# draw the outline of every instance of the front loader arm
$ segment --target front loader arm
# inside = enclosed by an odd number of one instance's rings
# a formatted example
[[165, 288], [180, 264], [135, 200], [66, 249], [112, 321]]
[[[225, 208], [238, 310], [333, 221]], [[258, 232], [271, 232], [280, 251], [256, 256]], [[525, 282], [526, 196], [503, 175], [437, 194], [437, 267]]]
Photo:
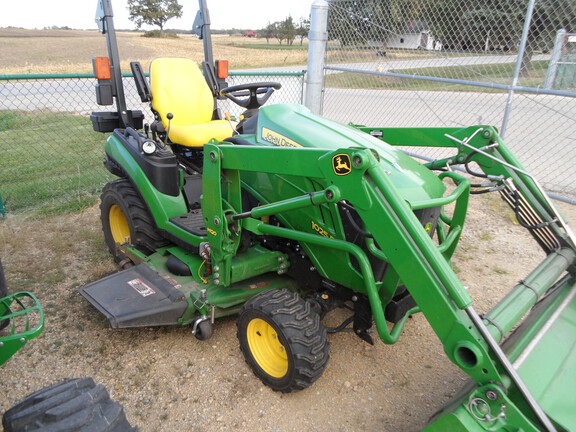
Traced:
[[[485, 430], [499, 430], [505, 424], [517, 426], [522, 417], [529, 425], [526, 430], [576, 430], [576, 416], [562, 401], [572, 393], [572, 373], [576, 360], [570, 348], [567, 352], [564, 346], [574, 346], [574, 324], [576, 289], [575, 265], [576, 261], [576, 240], [570, 228], [535, 178], [529, 174], [498, 135], [495, 128], [487, 126], [474, 126], [467, 128], [359, 128], [395, 146], [454, 148], [456, 152], [452, 156], [430, 162], [426, 165], [431, 169], [454, 170], [459, 164], [471, 175], [480, 178], [483, 184], [476, 185], [475, 193], [498, 191], [513, 210], [520, 225], [527, 229], [547, 255], [546, 259], [523, 280], [518, 283], [488, 314], [481, 318], [467, 307], [468, 314], [487, 342], [501, 372], [506, 379], [499, 382], [502, 388], [508, 388], [509, 399], [499, 408], [490, 402], [491, 393], [481, 391], [480, 387], [461, 400], [459, 408], [445, 411], [427, 430], [434, 431], [475, 429], [479, 423]], [[515, 408], [524, 406], [522, 413], [505, 413], [511, 406]], [[511, 337], [507, 335], [522, 322]], [[503, 350], [498, 343], [505, 340]], [[494, 399], [502, 401], [501, 396]]]
[[[357, 126], [360, 130], [376, 136], [392, 146], [438, 148], [453, 148], [456, 152], [451, 156], [432, 161], [426, 164], [430, 169], [448, 169], [461, 165], [468, 173], [481, 178], [485, 182], [477, 192], [499, 190], [505, 200], [513, 209], [520, 224], [527, 228], [546, 253], [564, 246], [574, 247], [576, 240], [571, 229], [538, 182], [526, 169], [501, 138], [493, 126], [478, 125], [464, 128], [377, 128]], [[481, 172], [469, 165], [476, 163]]]
[[[223, 220], [259, 235], [271, 235], [296, 241], [303, 245], [315, 245], [355, 257], [360, 269], [344, 269], [349, 273], [356, 273], [362, 285], [352, 288], [367, 295], [379, 336], [385, 343], [395, 343], [408, 316], [419, 311], [423, 313], [443, 344], [447, 356], [476, 382], [476, 386], [455, 413], [442, 417], [436, 430], [446, 430], [469, 422], [498, 430], [497, 424], [513, 424], [519, 431], [557, 430], [498, 344], [534, 304], [545, 296], [552, 305], [573, 299], [571, 288], [576, 281], [573, 275], [562, 277], [566, 272], [573, 273], [576, 256], [570, 233], [556, 215], [555, 210], [536, 182], [521, 166], [497, 136], [494, 129], [477, 128], [432, 130], [414, 129], [412, 137], [420, 135], [422, 145], [440, 141], [440, 146], [456, 148], [455, 157], [429, 164], [447, 169], [450, 173], [441, 175], [457, 180], [459, 193], [468, 196], [467, 180], [452, 172], [450, 167], [459, 163], [477, 162], [496, 189], [505, 190], [507, 181], [512, 183], [522, 198], [542, 221], [527, 220], [532, 231], [545, 230], [554, 243], [538, 234], [534, 236], [550, 255], [486, 317], [479, 317], [472, 305], [472, 300], [452, 269], [449, 260], [453, 239], [459, 235], [462, 224], [445, 217], [442, 222], [450, 228], [436, 245], [413, 212], [419, 207], [447, 204], [433, 199], [428, 203], [406, 201], [389, 177], [389, 173], [370, 149], [343, 149], [335, 150], [222, 145], [210, 144], [205, 146], [205, 162], [218, 161], [217, 170], [227, 182], [241, 182], [239, 172], [253, 172], [313, 178], [327, 187], [278, 202], [270, 202], [247, 211], [237, 207], [226, 211], [214, 201], [214, 212]], [[366, 239], [367, 251], [389, 264], [418, 304], [399, 322], [389, 329], [383, 310], [389, 295], [386, 279], [376, 283], [366, 250], [341, 239], [270, 224], [268, 216], [276, 216], [280, 221], [286, 212], [317, 206], [326, 206], [334, 209], [341, 200], [353, 206], [362, 220], [364, 230], [372, 234], [373, 239]], [[333, 163], [337, 156], [346, 156], [351, 163], [350, 174], [337, 176]], [[545, 320], [536, 318], [527, 333], [534, 334]], [[524, 351], [512, 346], [513, 360], [522, 357]], [[334, 271], [332, 280], [340, 284], [339, 273]], [[392, 144], [406, 145], [411, 143], [398, 140]], [[319, 271], [324, 276], [327, 271], [319, 264]], [[530, 344], [524, 338], [520, 344], [524, 347]], [[392, 136], [387, 129], [381, 129], [384, 135]], [[512, 194], [512, 206], [519, 196]], [[545, 312], [542, 317], [550, 317], [553, 313]], [[229, 190], [239, 190], [238, 184]], [[453, 212], [452, 219], [460, 218]]]
[[[398, 274], [444, 344], [448, 357], [477, 381], [485, 383], [501, 379], [485, 344], [464, 310], [471, 305], [472, 300], [454, 273], [449, 263], [415, 216], [412, 208], [400, 195], [370, 150], [341, 149], [336, 151], [317, 149], [272, 148], [244, 146], [210, 145], [205, 147], [205, 153], [212, 163], [218, 162], [224, 173], [237, 170], [269, 173], [299, 175], [324, 179], [329, 186], [326, 191], [325, 204], [345, 200], [355, 207], [365, 224], [366, 229], [374, 235], [380, 257], [385, 258]], [[257, 218], [280, 213], [286, 209], [293, 210], [298, 204], [311, 206], [322, 204], [314, 201], [311, 194], [309, 198], [296, 197], [290, 202], [277, 203], [255, 208], [247, 215], [231, 219], [241, 220], [244, 227], [258, 234], [271, 234], [307, 243], [313, 243], [354, 255], [359, 262], [363, 286], [360, 291], [366, 293], [370, 302], [377, 329], [382, 339], [389, 344], [395, 342], [400, 334], [397, 328], [392, 337], [385, 319], [380, 290], [382, 286], [376, 283], [365, 253], [358, 247], [339, 239], [333, 239], [289, 229], [268, 225]], [[332, 158], [346, 153], [354, 168], [349, 175], [335, 175], [332, 168]], [[212, 226], [208, 219], [207, 228], [216, 230], [218, 226]], [[217, 157], [209, 157], [212, 152]], [[221, 216], [226, 218], [221, 208]]]

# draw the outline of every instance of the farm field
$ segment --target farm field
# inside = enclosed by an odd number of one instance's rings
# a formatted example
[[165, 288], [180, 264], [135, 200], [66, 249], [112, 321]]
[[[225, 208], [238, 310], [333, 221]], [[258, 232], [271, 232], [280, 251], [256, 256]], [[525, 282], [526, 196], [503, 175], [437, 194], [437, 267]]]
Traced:
[[[0, 74], [92, 73], [91, 56], [107, 56], [107, 51], [105, 37], [96, 30], [31, 30], [11, 28], [0, 28]], [[307, 44], [300, 45], [297, 40], [292, 47], [281, 46], [274, 40], [267, 45], [265, 39], [245, 38], [241, 36], [213, 35], [214, 58], [229, 59], [231, 69], [300, 65], [306, 64], [307, 52]], [[202, 41], [190, 34], [181, 34], [176, 38], [144, 38], [140, 32], [123, 32], [119, 31], [117, 35], [123, 71], [129, 71], [129, 61], [140, 61], [147, 72], [150, 61], [158, 57], [188, 57], [200, 63], [203, 59]]]

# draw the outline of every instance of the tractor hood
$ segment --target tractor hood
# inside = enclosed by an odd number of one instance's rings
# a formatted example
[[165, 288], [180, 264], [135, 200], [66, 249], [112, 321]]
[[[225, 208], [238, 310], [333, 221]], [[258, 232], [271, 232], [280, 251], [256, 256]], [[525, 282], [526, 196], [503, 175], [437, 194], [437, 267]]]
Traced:
[[390, 173], [389, 177], [404, 198], [410, 201], [415, 201], [441, 197], [445, 191], [445, 187], [435, 174], [401, 151], [382, 141], [353, 127], [340, 124], [314, 114], [304, 106], [297, 104], [279, 104], [262, 107], [259, 112], [257, 132], [256, 139], [259, 145], [270, 145], [284, 147], [296, 147], [319, 148], [335, 150], [345, 148], [369, 148], [378, 153], [383, 169]]

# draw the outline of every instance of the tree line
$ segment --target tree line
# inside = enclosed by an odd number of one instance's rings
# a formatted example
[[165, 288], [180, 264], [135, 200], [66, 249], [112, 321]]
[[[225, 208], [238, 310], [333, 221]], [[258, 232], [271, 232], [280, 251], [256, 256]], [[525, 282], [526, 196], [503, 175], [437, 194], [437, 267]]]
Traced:
[[289, 16], [282, 21], [271, 23], [269, 22], [267, 26], [257, 31], [257, 37], [265, 38], [269, 45], [271, 39], [276, 39], [281, 46], [284, 41], [288, 46], [292, 46], [294, 41], [297, 37], [300, 39], [300, 43], [302, 46], [303, 41], [308, 35], [310, 24], [309, 20], [302, 18], [300, 20], [296, 25], [292, 17]]
[[[403, 34], [409, 28], [417, 23], [428, 30], [448, 49], [461, 49], [478, 50], [484, 48], [488, 37], [492, 46], [509, 47], [511, 39], [519, 39], [525, 19], [528, 0], [341, 0], [334, 0], [329, 19], [329, 33], [342, 40], [343, 45], [355, 44], [360, 41], [372, 40], [385, 37], [390, 34]], [[550, 46], [550, 32], [553, 40], [556, 31], [563, 28], [570, 32], [576, 31], [576, 2], [572, 0], [536, 0], [530, 31], [532, 38], [540, 49]]]
[[[145, 24], [159, 27], [160, 33], [164, 33], [164, 27], [167, 21], [173, 18], [178, 18], [182, 16], [182, 7], [177, 0], [128, 0], [129, 19], [134, 22], [139, 30]], [[291, 46], [296, 38], [300, 38], [300, 44], [306, 36], [307, 37], [310, 23], [308, 19], [301, 18], [299, 22], [295, 23], [292, 17], [288, 16], [284, 20], [272, 23], [269, 22], [266, 27], [257, 31], [257, 36], [266, 39], [268, 44], [272, 38], [278, 40], [279, 44], [285, 43], [286, 45]]]

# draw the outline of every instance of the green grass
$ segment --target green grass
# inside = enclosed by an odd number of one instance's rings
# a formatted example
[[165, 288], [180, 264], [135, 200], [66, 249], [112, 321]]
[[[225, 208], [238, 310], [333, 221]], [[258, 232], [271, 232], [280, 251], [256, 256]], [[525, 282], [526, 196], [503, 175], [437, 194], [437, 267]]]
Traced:
[[[371, 75], [345, 72], [337, 74], [331, 74], [326, 77], [326, 86], [338, 88], [389, 89], [402, 90], [455, 91], [502, 92], [506, 90], [491, 89], [483, 87], [455, 84], [449, 84], [438, 82], [395, 77]], [[507, 85], [511, 83], [515, 63], [503, 63], [499, 64], [458, 66], [435, 67], [408, 69], [394, 69], [389, 72], [401, 74], [465, 80]], [[546, 76], [547, 64], [546, 60], [533, 62], [530, 76], [520, 78], [518, 85], [523, 86], [538, 87], [543, 85]]]
[[88, 117], [78, 115], [44, 112], [32, 112], [0, 111], [0, 193], [7, 211], [19, 211], [34, 208], [45, 214], [63, 213], [81, 209], [94, 204], [97, 194], [109, 176], [102, 163], [105, 135], [92, 131], [92, 126]]

